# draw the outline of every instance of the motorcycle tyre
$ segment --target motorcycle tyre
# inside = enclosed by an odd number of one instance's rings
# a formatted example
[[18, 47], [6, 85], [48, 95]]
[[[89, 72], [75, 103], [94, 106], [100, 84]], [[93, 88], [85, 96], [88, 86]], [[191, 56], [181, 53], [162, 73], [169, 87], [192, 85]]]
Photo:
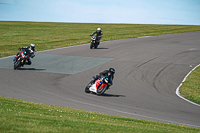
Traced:
[[94, 45], [95, 50], [98, 46], [98, 44], [96, 42]]
[[93, 43], [91, 41], [90, 48], [91, 50], [93, 47]]
[[90, 84], [94, 81], [92, 80], [86, 87], [85, 89], [85, 93], [90, 93], [91, 91], [89, 89], [89, 84]]
[[21, 63], [18, 59], [17, 62], [14, 63], [14, 70], [16, 70], [19, 66], [20, 68], [20, 63]]
[[108, 86], [104, 85], [102, 89], [99, 91], [99, 89], [101, 86], [102, 85], [98, 86], [97, 91], [97, 95], [99, 96], [103, 94], [105, 94], [103, 93], [107, 90]]

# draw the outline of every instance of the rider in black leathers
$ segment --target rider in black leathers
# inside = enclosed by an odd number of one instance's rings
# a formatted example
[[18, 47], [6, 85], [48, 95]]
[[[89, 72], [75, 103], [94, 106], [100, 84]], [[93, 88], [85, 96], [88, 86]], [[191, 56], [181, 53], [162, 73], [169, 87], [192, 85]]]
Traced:
[[89, 36], [94, 36], [92, 35], [96, 34], [96, 40], [99, 46], [100, 42], [101, 37], [102, 39], [102, 33], [101, 28], [96, 28], [98, 29]]
[[105, 70], [98, 75], [96, 75], [92, 78], [94, 78], [92, 82], [93, 84], [98, 78], [103, 77], [108, 78], [108, 82], [111, 86], [113, 83], [114, 76], [115, 72], [115, 69], [113, 68], [109, 68], [109, 70]]

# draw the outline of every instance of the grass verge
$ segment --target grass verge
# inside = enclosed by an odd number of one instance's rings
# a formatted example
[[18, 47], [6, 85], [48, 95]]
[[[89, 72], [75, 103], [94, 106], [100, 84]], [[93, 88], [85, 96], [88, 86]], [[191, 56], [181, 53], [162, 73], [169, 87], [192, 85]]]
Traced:
[[200, 104], [200, 81], [199, 83], [200, 75], [200, 67], [197, 67], [187, 78], [185, 82], [181, 83], [183, 84], [180, 88], [180, 92], [182, 96], [183, 96], [187, 99], [196, 103]]
[[147, 133], [151, 132], [156, 133], [164, 132], [183, 133], [193, 133], [200, 132], [200, 128], [187, 127], [187, 126], [171, 124], [167, 123], [162, 123], [150, 121], [140, 120], [130, 118], [113, 116], [91, 112], [62, 107], [55, 106], [29, 102], [17, 99], [13, 99], [5, 97], [0, 97], [0, 132], [110, 132], [108, 133], [115, 132], [140, 132]]
[[64, 47], [89, 43], [90, 41], [90, 34], [95, 31], [97, 27], [101, 27], [103, 32], [103, 36], [101, 41], [118, 40], [116, 39], [134, 38], [144, 36], [152, 36], [165, 34], [169, 34], [187, 32], [200, 31], [200, 26], [184, 25], [153, 25], [131, 24], [103, 24], [81, 23], [57, 23], [35, 22], [22, 22], [4, 21], [0, 21], [0, 57], [11, 56], [9, 55], [14, 55], [18, 52], [18, 48], [20, 47], [29, 45], [31, 43], [36, 43], [36, 50], [39, 51]]

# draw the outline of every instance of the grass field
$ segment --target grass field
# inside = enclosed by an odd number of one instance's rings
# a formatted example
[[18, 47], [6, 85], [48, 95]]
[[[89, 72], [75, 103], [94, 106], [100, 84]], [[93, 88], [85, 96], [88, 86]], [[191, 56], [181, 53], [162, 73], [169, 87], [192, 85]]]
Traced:
[[180, 92], [182, 96], [183, 96], [189, 100], [194, 102], [200, 104], [200, 81], [199, 83], [200, 75], [200, 67], [197, 67], [187, 78], [186, 80], [180, 88]]
[[200, 31], [200, 26], [180, 25], [150, 25], [128, 24], [98, 24], [76, 23], [54, 23], [24, 22], [0, 21], [0, 57], [11, 56], [9, 55], [14, 55], [18, 52], [18, 48], [20, 47], [29, 45], [31, 43], [36, 43], [36, 50], [38, 51], [57, 48], [71, 46], [76, 45], [85, 44], [90, 42], [90, 34], [95, 31], [97, 27], [101, 27], [103, 32], [103, 36], [101, 41], [118, 40], [116, 39], [134, 38], [144, 36], [151, 36], [165, 34], [180, 33], [185, 32]]
[[[15, 99], [0, 97], [0, 132], [174, 132], [174, 133], [178, 132], [185, 133], [200, 132], [200, 129], [178, 125], [139, 120], [128, 118], [112, 116], [90, 112], [89, 112], [62, 107], [58, 107], [51, 105], [47, 105], [23, 101]], [[152, 36], [157, 35], [178, 33], [187, 32], [200, 31], [200, 26], [180, 25], [161, 25], [113, 24], [92, 24], [70, 23], [46, 23], [24, 22], [10, 22], [0, 21], [0, 57], [3, 57], [11, 55], [15, 55], [18, 51], [18, 47], [26, 46], [32, 43], [36, 43], [36, 51], [58, 48], [89, 43], [90, 41], [90, 34], [95, 31], [97, 27], [101, 27], [103, 32], [103, 36], [101, 41], [106, 41], [120, 39], [141, 37], [142, 36]], [[200, 91], [199, 82], [200, 68], [198, 68], [186, 80], [181, 88], [181, 94], [185, 97], [198, 103], [200, 98]], [[193, 92], [188, 94], [183, 94], [186, 92]]]
[[185, 126], [166, 123], [162, 123], [150, 121], [139, 120], [130, 118], [120, 117], [113, 116], [90, 112], [63, 107], [61, 107], [30, 102], [14, 99], [2, 97], [0, 95], [0, 132], [24, 132], [28, 133], [33, 132], [62, 132], [60, 133], [67, 132], [106, 132], [110, 133], [115, 132], [122, 132], [126, 133], [131, 132], [131, 133], [135, 132], [150, 133], [164, 133], [162, 132], [169, 133], [196, 133], [200, 132], [200, 129], [198, 128], [189, 127]]

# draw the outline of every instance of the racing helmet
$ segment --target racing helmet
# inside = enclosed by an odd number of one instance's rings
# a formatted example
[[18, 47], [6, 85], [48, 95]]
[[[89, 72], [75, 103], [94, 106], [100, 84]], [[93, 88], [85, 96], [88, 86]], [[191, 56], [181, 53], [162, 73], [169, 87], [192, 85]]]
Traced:
[[100, 26], [98, 29], [97, 27], [97, 32], [100, 32], [101, 30]]
[[109, 68], [109, 72], [114, 75], [115, 73], [115, 69], [113, 68]]
[[35, 45], [36, 44], [32, 43], [30, 45], [31, 50], [33, 50], [34, 52]]

